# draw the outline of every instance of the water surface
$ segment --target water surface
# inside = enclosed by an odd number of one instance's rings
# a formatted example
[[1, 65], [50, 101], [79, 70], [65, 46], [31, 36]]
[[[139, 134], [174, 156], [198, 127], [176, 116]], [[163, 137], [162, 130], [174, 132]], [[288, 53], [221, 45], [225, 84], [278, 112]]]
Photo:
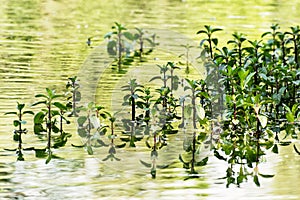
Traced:
[[[96, 156], [88, 156], [84, 150], [71, 147], [71, 143], [80, 145], [81, 141], [76, 134], [74, 124], [66, 127], [73, 135], [69, 145], [54, 152], [62, 159], [54, 159], [46, 166], [43, 159], [36, 159], [32, 152], [24, 152], [26, 162], [16, 162], [15, 152], [7, 152], [3, 148], [13, 148], [17, 146], [12, 140], [12, 117], [2, 115], [14, 109], [17, 101], [26, 103], [28, 109], [35, 100], [34, 95], [44, 91], [47, 86], [62, 92], [67, 78], [79, 74], [86, 69], [89, 56], [105, 43], [103, 36], [108, 32], [115, 21], [121, 22], [131, 29], [135, 27], [173, 31], [192, 41], [197, 45], [202, 38], [195, 33], [206, 24], [225, 29], [217, 34], [222, 45], [229, 39], [234, 31], [245, 33], [249, 39], [256, 39], [274, 23], [279, 23], [283, 30], [287, 30], [291, 26], [300, 24], [298, 13], [300, 2], [296, 0], [287, 1], [269, 0], [265, 1], [209, 0], [127, 0], [56, 0], [0, 0], [0, 47], [0, 199], [7, 199], [163, 199], [171, 199], [183, 197], [189, 199], [300, 199], [300, 194], [298, 186], [300, 166], [300, 159], [293, 151], [291, 147], [281, 147], [279, 155], [270, 153], [263, 159], [267, 160], [258, 166], [262, 173], [276, 175], [271, 179], [261, 179], [261, 187], [257, 188], [251, 179], [239, 188], [232, 186], [226, 190], [224, 180], [218, 178], [225, 176], [226, 164], [211, 157], [208, 165], [199, 169], [200, 178], [184, 180], [188, 175], [177, 158], [179, 153], [183, 153], [182, 145], [183, 135], [171, 137], [170, 145], [159, 153], [159, 164], [170, 164], [170, 168], [158, 170], [157, 179], [151, 179], [149, 169], [140, 164], [140, 159], [150, 162], [150, 153], [143, 143], [138, 143], [137, 149], [119, 149], [117, 156], [121, 158], [119, 162], [101, 161], [106, 154], [106, 150], [100, 150]], [[111, 101], [113, 93], [109, 88], [115, 91], [131, 77], [140, 76], [139, 66], [133, 66], [127, 75], [111, 78], [112, 82], [102, 80], [85, 93], [96, 94], [96, 100], [109, 108], [119, 103]], [[163, 63], [171, 59], [177, 60], [177, 45], [175, 41], [172, 49], [161, 46], [157, 53], [150, 56], [147, 65], [152, 72], [158, 62]], [[32, 124], [28, 123], [29, 132], [24, 138], [24, 147], [44, 147], [45, 143], [32, 134]], [[106, 69], [105, 73], [109, 74], [107, 55], [101, 55], [99, 50], [101, 69]], [[95, 36], [91, 48], [84, 43], [89, 36]]]

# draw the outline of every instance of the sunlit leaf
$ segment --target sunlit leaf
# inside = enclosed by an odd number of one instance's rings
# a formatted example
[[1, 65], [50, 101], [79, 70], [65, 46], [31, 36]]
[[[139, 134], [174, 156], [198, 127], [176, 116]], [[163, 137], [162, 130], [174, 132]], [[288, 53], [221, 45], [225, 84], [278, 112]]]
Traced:
[[205, 117], [205, 109], [201, 106], [198, 107], [199, 111], [199, 117], [202, 121]]
[[39, 124], [43, 123], [45, 115], [44, 112], [38, 112], [34, 117], [34, 122], [35, 124]]
[[265, 128], [267, 124], [268, 120], [268, 118], [267, 117], [262, 115], [258, 115], [258, 118], [260, 123], [263, 129], [264, 128]]
[[286, 113], [286, 117], [288, 121], [288, 122], [293, 123], [295, 120], [294, 114], [292, 112], [288, 112]]

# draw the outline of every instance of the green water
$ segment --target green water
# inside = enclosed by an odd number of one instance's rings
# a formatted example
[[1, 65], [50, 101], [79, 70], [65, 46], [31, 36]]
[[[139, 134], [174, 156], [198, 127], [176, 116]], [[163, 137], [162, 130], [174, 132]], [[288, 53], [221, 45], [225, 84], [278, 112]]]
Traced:
[[[197, 45], [201, 38], [195, 33], [206, 24], [222, 28], [225, 30], [217, 34], [222, 44], [229, 39], [234, 31], [245, 33], [249, 39], [256, 39], [274, 23], [279, 23], [283, 30], [300, 23], [298, 12], [300, 4], [297, 0], [286, 1], [270, 0], [265, 1], [211, 0], [204, 1], [190, 0], [127, 0], [21, 0], [0, 0], [0, 47], [0, 199], [158, 199], [300, 199], [300, 194], [298, 186], [300, 166], [300, 158], [293, 152], [291, 147], [281, 147], [279, 155], [270, 153], [265, 158], [266, 162], [260, 163], [259, 170], [263, 173], [276, 175], [271, 179], [262, 179], [260, 189], [251, 180], [242, 184], [241, 188], [231, 187], [226, 190], [224, 181], [218, 178], [225, 176], [226, 164], [210, 156], [209, 164], [199, 170], [200, 178], [184, 181], [187, 175], [178, 160], [178, 154], [183, 152], [182, 145], [183, 135], [172, 137], [169, 146], [160, 152], [158, 163], [163, 164], [170, 164], [170, 168], [158, 170], [157, 179], [151, 179], [149, 169], [140, 164], [139, 159], [150, 161], [150, 153], [143, 143], [138, 143], [138, 149], [119, 149], [117, 156], [121, 158], [121, 162], [99, 161], [106, 155], [103, 149], [95, 156], [88, 156], [84, 150], [71, 147], [71, 143], [80, 144], [82, 140], [76, 135], [74, 124], [66, 127], [74, 135], [67, 146], [54, 152], [62, 159], [54, 159], [48, 165], [44, 165], [44, 159], [38, 159], [30, 152], [25, 152], [25, 162], [17, 162], [14, 152], [3, 151], [4, 148], [12, 148], [18, 145], [12, 142], [12, 118], [2, 115], [14, 109], [17, 101], [23, 102], [29, 105], [35, 101], [34, 95], [44, 91], [47, 86], [59, 91], [63, 90], [67, 77], [80, 75], [84, 85], [89, 81], [93, 83], [85, 92], [93, 98], [109, 107], [119, 106], [119, 101], [112, 101], [112, 95], [118, 92], [118, 88], [131, 77], [137, 77], [146, 82], [150, 71], [155, 73], [157, 62], [163, 63], [170, 59], [176, 60], [179, 53], [179, 42], [173, 38], [177, 36]], [[115, 21], [121, 22], [129, 28], [139, 27], [151, 30], [165, 30], [160, 37], [169, 41], [159, 47], [156, 54], [151, 55], [146, 69], [138, 65], [131, 68], [127, 74], [118, 78], [110, 78], [111, 84], [101, 77], [98, 83], [99, 74], [109, 74], [107, 55], [102, 53], [103, 35], [110, 30]], [[37, 146], [44, 147], [45, 143], [40, 141], [32, 132], [31, 126], [29, 126], [30, 133], [24, 136], [24, 147]], [[85, 42], [88, 37], [98, 35], [92, 43], [93, 48], [88, 47]], [[94, 66], [89, 63], [93, 54], [98, 55], [99, 63]], [[92, 80], [89, 74], [85, 74], [88, 70], [95, 72]]]

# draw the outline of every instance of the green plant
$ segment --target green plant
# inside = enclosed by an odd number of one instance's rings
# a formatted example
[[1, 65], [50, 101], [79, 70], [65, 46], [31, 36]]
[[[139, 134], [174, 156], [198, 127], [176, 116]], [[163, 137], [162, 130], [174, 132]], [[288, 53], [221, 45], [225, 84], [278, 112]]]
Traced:
[[79, 90], [79, 86], [80, 88], [78, 81], [77, 76], [75, 76], [67, 79], [69, 80], [66, 85], [66, 89], [69, 89], [72, 95], [69, 98], [68, 96], [68, 100], [72, 100], [67, 104], [72, 108], [72, 111], [70, 115], [68, 116], [73, 116], [77, 117], [78, 115], [78, 111], [76, 105], [81, 99], [81, 94]]
[[213, 51], [213, 43], [216, 47], [218, 43], [218, 39], [213, 37], [212, 38], [212, 34], [218, 31], [219, 31], [223, 30], [219, 28], [212, 28], [211, 26], [207, 25], [204, 26], [205, 30], [200, 30], [196, 33], [199, 34], [204, 34], [208, 37], [200, 41], [200, 47], [202, 47], [205, 42], [208, 42], [208, 46], [204, 46], [205, 50], [209, 52], [210, 58], [212, 59], [214, 58]]
[[115, 133], [115, 127], [116, 115], [119, 113], [117, 112], [113, 114], [109, 113], [110, 112], [105, 112], [108, 117], [108, 119], [110, 122], [110, 128], [111, 132], [108, 136], [108, 138], [110, 141], [108, 153], [107, 157], [102, 160], [103, 161], [107, 161], [109, 158], [112, 162], [113, 160], [120, 161], [121, 159], [116, 157], [115, 155], [117, 152], [116, 153], [116, 148], [121, 148], [125, 147], [126, 143], [125, 143], [118, 145], [115, 144], [115, 140], [117, 137], [117, 135]]
[[[140, 61], [142, 61], [143, 55], [144, 54], [148, 54], [152, 52], [153, 50], [153, 46], [154, 48], [157, 44], [155, 43], [155, 39], [156, 35], [154, 34], [151, 35], [147, 37], [146, 32], [144, 29], [136, 28], [134, 29], [138, 32], [134, 34], [133, 35], [133, 40], [137, 40], [139, 45], [138, 50], [135, 50], [135, 57], [136, 55], [140, 57]], [[149, 43], [150, 44], [150, 48], [146, 53], [145, 50], [145, 42]]]
[[[53, 147], [55, 148], [64, 147], [69, 137], [70, 138], [72, 135], [70, 133], [66, 133], [63, 129], [63, 125], [65, 121], [66, 124], [70, 124], [71, 123], [68, 119], [64, 117], [64, 114], [70, 109], [66, 106], [68, 105], [63, 105], [62, 103], [58, 102], [54, 102], [54, 106], [60, 110], [58, 112], [54, 111], [54, 116], [59, 116], [59, 129], [60, 135], [54, 138], [54, 142]], [[54, 123], [55, 125], [55, 122]]]
[[135, 39], [133, 35], [129, 32], [128, 32], [126, 27], [121, 24], [117, 22], [116, 21], [114, 26], [112, 26], [113, 31], [106, 34], [106, 35], [103, 37], [108, 39], [107, 50], [109, 54], [116, 57], [117, 64], [118, 70], [120, 73], [122, 66], [122, 64], [126, 64], [126, 62], [130, 63], [133, 61], [131, 57], [129, 59], [130, 53], [133, 49], [133, 47], [130, 43], [125, 40], [125, 38], [131, 41]]
[[5, 115], [13, 115], [17, 116], [17, 119], [13, 121], [13, 125], [16, 127], [18, 127], [18, 129], [14, 130], [13, 140], [18, 142], [18, 147], [16, 152], [18, 156], [17, 160], [20, 161], [24, 161], [24, 159], [22, 151], [22, 134], [25, 134], [29, 131], [25, 128], [22, 128], [22, 125], [24, 125], [27, 123], [24, 119], [23, 121], [23, 117], [25, 114], [29, 114], [33, 115], [35, 114], [31, 111], [23, 111], [25, 104], [20, 104], [18, 101], [17, 104], [17, 112], [6, 112]]
[[98, 147], [98, 145], [102, 146], [106, 146], [105, 143], [98, 137], [105, 135], [107, 131], [107, 125], [100, 123], [100, 119], [106, 119], [107, 117], [107, 112], [105, 111], [103, 106], [97, 106], [94, 102], [90, 102], [84, 107], [83, 107], [79, 109], [83, 112], [82, 115], [77, 118], [77, 121], [78, 127], [77, 131], [80, 137], [86, 140], [82, 146], [73, 145], [73, 146], [78, 147], [85, 147], [89, 155], [93, 155], [93, 147]]
[[[164, 140], [159, 133], [159, 131], [157, 127], [154, 126], [152, 127], [153, 131], [152, 137], [150, 135], [147, 139], [145, 143], [148, 148], [151, 149], [150, 157], [151, 159], [151, 163], [148, 163], [142, 160], [140, 160], [141, 164], [148, 168], [151, 168], [150, 173], [153, 179], [156, 178], [157, 168], [162, 169], [166, 168], [170, 165], [157, 165], [158, 154], [158, 150], [165, 146], [166, 144]], [[154, 141], [149, 141], [151, 140], [151, 137], [153, 140]]]
[[[56, 94], [55, 90], [51, 90], [48, 88], [46, 88], [46, 94], [38, 94], [34, 96], [37, 98], [42, 98], [43, 100], [37, 102], [31, 105], [34, 106], [41, 104], [45, 105], [46, 108], [39, 112], [35, 114], [34, 121], [34, 130], [35, 134], [39, 134], [46, 131], [47, 133], [47, 143], [48, 157], [45, 164], [49, 163], [52, 157], [51, 146], [52, 132], [57, 133], [59, 132], [59, 128], [58, 128], [55, 123], [57, 121], [53, 118], [59, 113], [55, 110], [53, 110], [53, 106], [56, 104], [57, 105], [56, 99], [64, 97], [64, 95], [62, 95]], [[44, 122], [46, 123], [46, 128], [42, 127]]]
[[184, 53], [178, 56], [181, 57], [185, 57], [185, 65], [184, 63], [185, 67], [185, 73], [188, 74], [189, 74], [190, 70], [190, 49], [194, 46], [192, 46], [188, 44], [184, 45], [180, 45], [185, 48], [185, 53]]

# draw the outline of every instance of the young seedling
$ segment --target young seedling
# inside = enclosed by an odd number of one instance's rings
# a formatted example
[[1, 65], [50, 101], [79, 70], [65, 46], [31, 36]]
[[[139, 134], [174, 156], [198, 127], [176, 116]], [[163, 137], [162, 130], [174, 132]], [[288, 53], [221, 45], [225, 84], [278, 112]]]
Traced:
[[[42, 132], [46, 131], [47, 133], [47, 143], [48, 157], [45, 164], [49, 163], [52, 157], [51, 147], [52, 147], [51, 143], [52, 137], [52, 131], [56, 133], [59, 132], [59, 127], [58, 129], [55, 125], [55, 121], [56, 122], [54, 118], [58, 111], [52, 110], [54, 105], [56, 101], [56, 99], [64, 97], [64, 95], [62, 95], [56, 94], [55, 90], [52, 90], [48, 88], [46, 88], [46, 94], [38, 94], [34, 97], [38, 98], [42, 98], [43, 100], [37, 102], [31, 105], [34, 106], [41, 104], [45, 105], [46, 108], [41, 111], [37, 113], [36, 114], [34, 118], [34, 130], [35, 134], [39, 134]], [[43, 126], [44, 121], [46, 124], [46, 130]]]
[[212, 28], [211, 26], [207, 25], [205, 25], [205, 30], [201, 30], [196, 33], [199, 34], [204, 34], [208, 37], [200, 41], [200, 47], [202, 47], [204, 43], [204, 42], [208, 42], [208, 46], [204, 46], [206, 50], [208, 50], [211, 60], [212, 59], [214, 58], [213, 51], [213, 43], [216, 47], [218, 43], [218, 39], [213, 37], [212, 38], [212, 34], [218, 31], [219, 31], [223, 30], [219, 28]]
[[[165, 146], [165, 143], [162, 143], [160, 139], [159, 131], [158, 130], [154, 130], [153, 136], [153, 140], [154, 141], [150, 142], [151, 136], [148, 137], [146, 141], [146, 146], [150, 149], [151, 149], [150, 157], [151, 159], [151, 163], [148, 163], [142, 160], [140, 160], [141, 164], [148, 168], [151, 168], [150, 173], [153, 179], [157, 178], [156, 177], [157, 168], [162, 169], [166, 168], [170, 165], [157, 165], [158, 154], [158, 150]], [[151, 144], [152, 142], [152, 146]]]
[[[142, 61], [144, 60], [142, 59], [144, 54], [148, 54], [152, 52], [154, 47], [158, 44], [155, 43], [155, 39], [156, 35], [154, 34], [153, 34], [149, 37], [147, 37], [146, 31], [142, 29], [138, 28], [136, 28], [134, 29], [138, 32], [134, 34], [134, 41], [137, 40], [139, 46], [138, 50], [135, 50], [135, 55], [139, 56], [141, 62]], [[146, 52], [145, 51], [145, 42], [146, 42], [150, 45], [150, 49]]]
[[63, 104], [59, 102], [55, 102], [53, 105], [60, 110], [58, 111], [52, 111], [54, 112], [54, 116], [59, 116], [59, 130], [60, 134], [59, 136], [54, 138], [54, 142], [53, 147], [56, 148], [57, 148], [65, 146], [66, 143], [69, 137], [70, 138], [72, 136], [70, 133], [66, 133], [63, 129], [63, 125], [65, 121], [66, 124], [70, 124], [71, 122], [63, 115], [70, 109], [66, 106], [68, 105], [63, 105]]
[[[118, 71], [121, 72], [122, 66], [124, 64], [129, 64], [134, 60], [128, 57], [130, 57], [130, 52], [133, 51], [133, 45], [129, 43], [131, 42], [135, 40], [134, 35], [127, 31], [126, 32], [127, 28], [126, 27], [119, 23], [115, 22], [115, 26], [112, 26], [113, 31], [106, 34], [106, 35], [103, 37], [108, 39], [107, 50], [109, 54], [116, 57]], [[125, 38], [130, 41], [130, 42], [126, 42]]]
[[80, 88], [78, 81], [77, 76], [75, 76], [67, 79], [69, 80], [66, 85], [66, 89], [69, 89], [72, 95], [69, 98], [68, 96], [68, 100], [72, 100], [68, 103], [71, 105], [72, 111], [70, 115], [68, 116], [73, 116], [78, 117], [78, 111], [76, 107], [76, 105], [81, 99], [81, 94], [79, 90], [79, 86]]
[[104, 107], [102, 106], [97, 106], [94, 102], [90, 102], [84, 107], [80, 108], [80, 110], [86, 115], [83, 115], [77, 118], [78, 127], [77, 131], [80, 137], [85, 139], [83, 146], [72, 145], [75, 147], [85, 147], [89, 155], [93, 155], [94, 151], [93, 152], [93, 147], [95, 147], [106, 146], [102, 140], [98, 137], [105, 135], [107, 131], [107, 126], [101, 123], [101, 119], [106, 119], [107, 115], [106, 111], [103, 111]]
[[117, 135], [115, 133], [115, 127], [116, 115], [120, 112], [117, 112], [113, 114], [109, 113], [110, 112], [105, 112], [108, 117], [108, 119], [110, 122], [110, 124], [111, 134], [108, 135], [108, 139], [111, 141], [109, 145], [109, 147], [108, 156], [101, 161], [107, 161], [109, 158], [112, 162], [113, 160], [120, 161], [121, 159], [116, 157], [115, 155], [117, 152], [116, 153], [116, 148], [121, 148], [125, 147], [126, 143], [125, 143], [118, 145], [115, 144], [115, 140], [117, 137]]
[[188, 44], [184, 45], [180, 45], [185, 48], [185, 53], [178, 56], [181, 57], [179, 58], [184, 57], [185, 59], [185, 73], [188, 74], [189, 74], [190, 70], [190, 49], [194, 46], [192, 46]]
[[23, 121], [23, 116], [27, 114], [33, 115], [35, 114], [31, 111], [23, 111], [25, 104], [20, 104], [18, 101], [17, 104], [17, 112], [6, 112], [5, 115], [13, 115], [17, 116], [17, 119], [13, 121], [13, 125], [16, 127], [18, 127], [18, 129], [14, 130], [13, 140], [18, 142], [18, 147], [19, 148], [15, 149], [18, 156], [17, 160], [20, 161], [24, 161], [24, 159], [22, 151], [22, 134], [26, 134], [28, 131], [27, 129], [22, 127], [22, 125], [24, 125], [27, 123], [24, 119]]

